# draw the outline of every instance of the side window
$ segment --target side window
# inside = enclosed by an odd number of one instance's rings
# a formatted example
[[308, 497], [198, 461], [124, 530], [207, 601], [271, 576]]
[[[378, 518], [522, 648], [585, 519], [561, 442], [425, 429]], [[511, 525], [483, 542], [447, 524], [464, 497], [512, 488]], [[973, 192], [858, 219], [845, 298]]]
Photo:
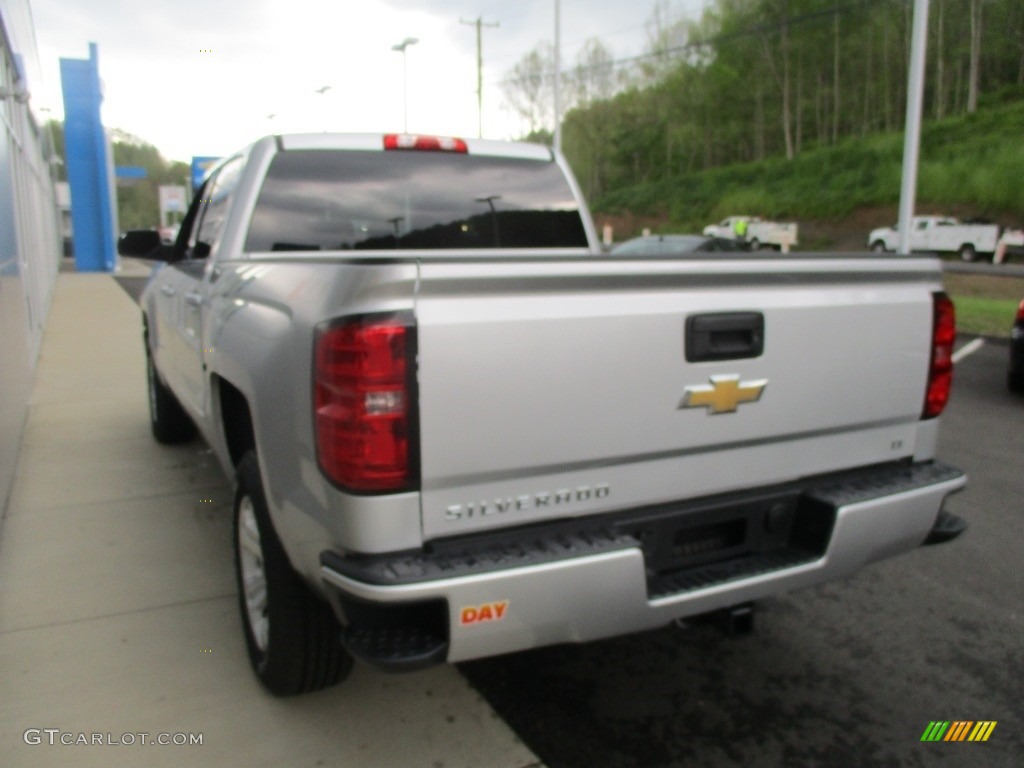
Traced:
[[206, 183], [200, 190], [201, 202], [193, 227], [188, 239], [189, 257], [195, 259], [208, 257], [218, 243], [227, 215], [231, 199], [238, 182], [243, 164], [241, 157], [236, 157], [223, 166]]
[[196, 192], [196, 196], [191, 203], [178, 231], [178, 238], [174, 245], [175, 251], [175, 261], [204, 259], [209, 256], [223, 227], [231, 192], [238, 183], [241, 157], [230, 161], [212, 174]]
[[188, 210], [180, 224], [178, 234], [174, 244], [173, 261], [177, 262], [191, 257], [191, 253], [194, 246], [197, 229], [197, 223], [201, 216], [202, 210], [205, 206], [205, 191], [209, 188], [210, 182], [208, 181], [196, 191]]

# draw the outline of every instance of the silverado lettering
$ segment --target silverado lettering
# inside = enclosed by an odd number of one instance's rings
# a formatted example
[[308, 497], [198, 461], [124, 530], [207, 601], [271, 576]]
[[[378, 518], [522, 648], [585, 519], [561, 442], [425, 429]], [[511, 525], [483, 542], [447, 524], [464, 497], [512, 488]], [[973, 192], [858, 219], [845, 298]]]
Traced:
[[564, 489], [549, 493], [545, 492], [493, 500], [451, 505], [445, 508], [445, 519], [451, 521], [487, 516], [512, 511], [522, 511], [544, 507], [563, 505], [605, 498], [611, 494], [609, 484], [600, 484], [592, 487], [582, 486], [574, 490]]

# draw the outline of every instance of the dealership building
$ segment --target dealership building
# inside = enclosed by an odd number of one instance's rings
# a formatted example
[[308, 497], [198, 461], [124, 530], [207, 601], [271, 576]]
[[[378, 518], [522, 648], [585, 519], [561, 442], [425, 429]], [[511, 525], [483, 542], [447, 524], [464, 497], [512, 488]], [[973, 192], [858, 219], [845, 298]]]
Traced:
[[0, 510], [5, 506], [15, 468], [18, 446], [26, 416], [33, 375], [60, 263], [62, 248], [53, 169], [56, 158], [52, 141], [32, 96], [33, 89], [42, 90], [41, 73], [28, 0], [0, 0]]

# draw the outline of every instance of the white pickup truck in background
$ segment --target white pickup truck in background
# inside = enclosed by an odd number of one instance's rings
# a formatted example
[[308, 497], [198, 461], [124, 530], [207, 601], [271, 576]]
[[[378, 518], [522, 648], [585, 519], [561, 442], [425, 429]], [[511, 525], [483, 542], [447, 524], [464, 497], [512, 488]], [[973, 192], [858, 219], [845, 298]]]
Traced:
[[743, 237], [749, 243], [751, 250], [758, 250], [762, 247], [769, 247], [786, 253], [798, 244], [798, 225], [794, 223], [782, 223], [763, 220], [758, 216], [728, 216], [719, 223], [706, 226], [702, 235], [727, 238], [737, 238], [736, 223], [743, 220], [747, 227]]
[[[946, 253], [957, 253], [963, 261], [971, 262], [982, 256], [992, 260], [997, 252], [1002, 254], [1008, 245], [1016, 245], [1024, 236], [1021, 232], [1013, 230], [1003, 231], [999, 225], [992, 223], [962, 223], [956, 218], [945, 216], [914, 216], [911, 221], [910, 250], [917, 252]], [[875, 252], [893, 252], [898, 249], [899, 237], [897, 226], [873, 229], [868, 238], [868, 247]]]

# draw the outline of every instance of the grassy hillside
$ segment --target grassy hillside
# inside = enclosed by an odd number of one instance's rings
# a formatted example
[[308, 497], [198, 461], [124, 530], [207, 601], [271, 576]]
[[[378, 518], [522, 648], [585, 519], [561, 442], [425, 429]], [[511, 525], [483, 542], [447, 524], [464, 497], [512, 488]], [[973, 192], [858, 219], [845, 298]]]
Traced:
[[[859, 208], [895, 206], [898, 202], [902, 167], [903, 133], [890, 133], [843, 141], [836, 146], [806, 150], [791, 161], [779, 158], [679, 176], [669, 180], [619, 189], [592, 203], [597, 214], [629, 214], [657, 220], [662, 231], [694, 231], [729, 214], [744, 213], [797, 221], [846, 218]], [[1000, 95], [1009, 103], [999, 103], [999, 95], [974, 114], [925, 123], [922, 133], [917, 206], [990, 217], [1006, 225], [1024, 225], [1024, 140], [1024, 102], [1020, 88]]]

